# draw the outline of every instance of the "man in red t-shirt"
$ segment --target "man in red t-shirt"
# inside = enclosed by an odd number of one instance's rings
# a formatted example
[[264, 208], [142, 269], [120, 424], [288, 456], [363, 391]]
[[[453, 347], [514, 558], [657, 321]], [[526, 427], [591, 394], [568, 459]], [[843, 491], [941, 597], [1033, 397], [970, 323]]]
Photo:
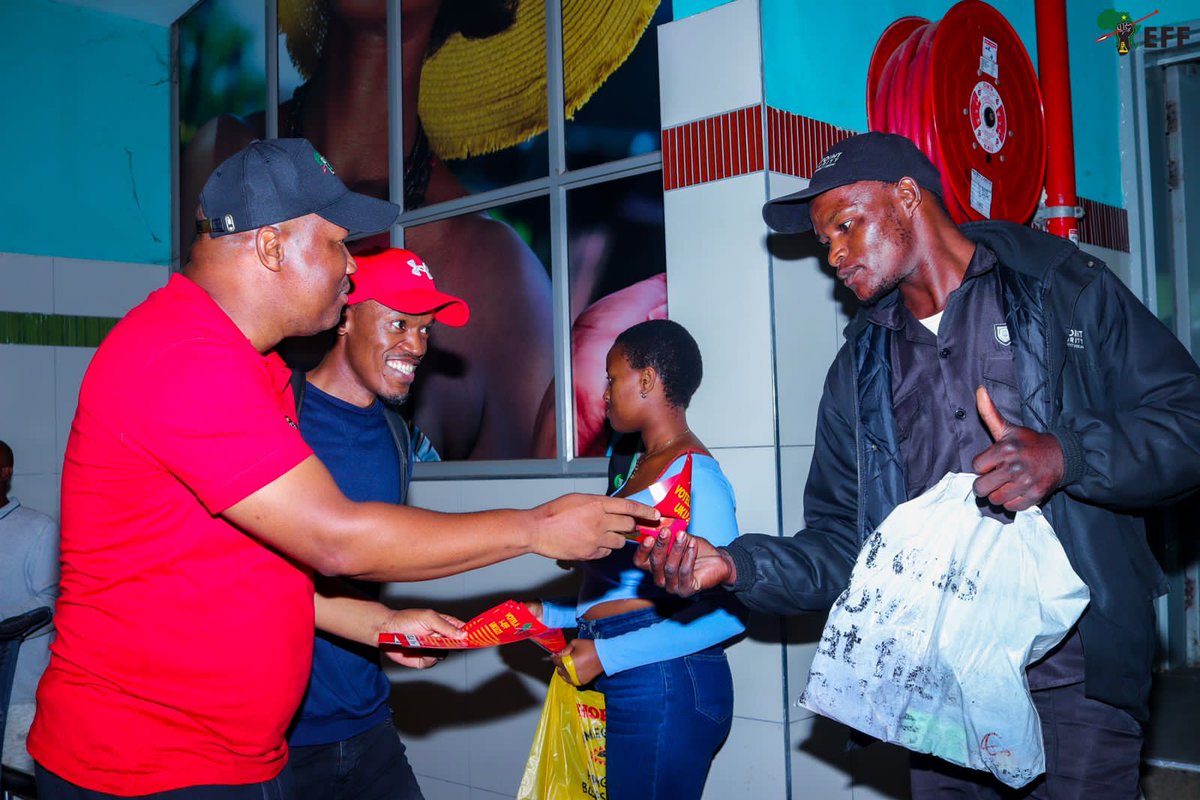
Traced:
[[533, 509], [449, 515], [389, 504], [350, 502], [300, 437], [286, 367], [272, 350], [284, 337], [316, 333], [337, 324], [356, 267], [344, 244], [348, 235], [386, 230], [399, 214], [395, 205], [348, 191], [326, 160], [301, 138], [254, 142], [215, 169], [200, 197], [199, 235], [185, 269], [128, 314], [103, 341], [84, 378], [67, 448], [62, 480], [62, 575], [51, 661], [37, 692], [37, 714], [29, 739], [42, 800], [144, 796], [194, 798], [290, 797], [284, 730], [297, 708], [309, 674], [314, 625], [312, 571], [381, 581], [422, 580], [453, 574], [530, 552], [566, 560], [597, 558], [623, 545], [636, 516], [653, 518], [654, 510], [627, 500], [572, 494]]

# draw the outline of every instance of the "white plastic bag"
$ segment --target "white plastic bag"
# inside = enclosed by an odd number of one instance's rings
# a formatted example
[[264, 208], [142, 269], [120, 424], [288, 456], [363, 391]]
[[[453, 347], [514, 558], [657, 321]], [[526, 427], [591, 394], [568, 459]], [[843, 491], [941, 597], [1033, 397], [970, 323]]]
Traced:
[[1088, 589], [1072, 569], [1054, 532], [1037, 507], [1019, 513], [1008, 525], [982, 515], [971, 490], [975, 475], [951, 473], [922, 495], [897, 507], [867, 542], [859, 556], [848, 586], [832, 608], [800, 702], [809, 709], [876, 737], [971, 768], [987, 770], [1008, 786], [1021, 787], [1044, 772], [1043, 738], [1025, 677], [1025, 667], [1042, 657], [1065, 636], [1089, 602]]

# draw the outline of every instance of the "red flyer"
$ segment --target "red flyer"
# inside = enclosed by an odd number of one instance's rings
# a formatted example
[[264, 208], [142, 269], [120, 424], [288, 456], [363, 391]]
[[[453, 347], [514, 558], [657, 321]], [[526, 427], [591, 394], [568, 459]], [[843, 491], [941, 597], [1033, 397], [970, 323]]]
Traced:
[[668, 552], [679, 533], [686, 531], [690, 520], [692, 460], [690, 452], [680, 472], [673, 476], [659, 481], [646, 489], [662, 516], [657, 526], [638, 526], [635, 532], [627, 535], [630, 540], [639, 542], [648, 536], [655, 536], [664, 528], [672, 531], [671, 537], [668, 543]]
[[486, 611], [467, 622], [463, 630], [468, 634], [465, 640], [453, 639], [439, 635], [415, 635], [400, 633], [380, 633], [378, 639], [379, 645], [415, 648], [455, 649], [470, 649], [488, 647], [530, 639], [551, 653], [556, 653], [566, 648], [566, 641], [561, 629], [546, 627], [532, 615], [524, 604], [513, 600], [508, 600]]

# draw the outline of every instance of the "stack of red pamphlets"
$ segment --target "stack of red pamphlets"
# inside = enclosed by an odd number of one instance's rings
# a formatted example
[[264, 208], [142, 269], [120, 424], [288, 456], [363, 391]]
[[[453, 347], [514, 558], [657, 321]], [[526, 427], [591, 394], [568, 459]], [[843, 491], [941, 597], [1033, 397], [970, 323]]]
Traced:
[[436, 634], [424, 635], [414, 635], [401, 633], [381, 633], [378, 638], [379, 646], [396, 646], [412, 648], [469, 649], [488, 647], [530, 639], [553, 654], [565, 649], [566, 641], [561, 629], [547, 627], [537, 620], [523, 603], [512, 600], [508, 600], [486, 611], [467, 622], [463, 629], [467, 634], [467, 639], [453, 639]]

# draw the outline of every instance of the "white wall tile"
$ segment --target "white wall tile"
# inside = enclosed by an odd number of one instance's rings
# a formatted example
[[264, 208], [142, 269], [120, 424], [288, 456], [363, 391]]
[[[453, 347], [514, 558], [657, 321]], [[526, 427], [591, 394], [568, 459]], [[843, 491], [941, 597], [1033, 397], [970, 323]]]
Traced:
[[0, 311], [39, 313], [53, 313], [53, 257], [11, 253], [0, 253]]
[[1079, 248], [1083, 251], [1098, 257], [1129, 287], [1136, 293], [1141, 290], [1132, 287], [1132, 278], [1133, 260], [1131, 254], [1127, 252], [1111, 249], [1085, 243], [1080, 243]]
[[472, 800], [471, 788], [461, 783], [455, 783], [426, 776], [418, 773], [418, 779], [422, 792], [426, 800]]
[[727, 649], [727, 655], [733, 677], [735, 702], [734, 713], [737, 717], [779, 723], [783, 723], [785, 702], [782, 666], [782, 641], [779, 616], [757, 613], [750, 616], [746, 633], [742, 639]]
[[410, 487], [408, 501], [411, 505], [436, 511], [449, 512], [462, 510], [462, 497], [463, 481], [447, 480], [414, 480]]
[[56, 418], [56, 462], [60, 471], [71, 426], [77, 406], [80, 387], [87, 368], [96, 352], [95, 348], [55, 347], [53, 352], [55, 375], [55, 390], [54, 403]]
[[771, 350], [769, 267], [766, 252], [766, 229], [760, 214], [764, 193], [762, 175], [749, 175], [668, 192], [664, 195], [668, 274], [668, 304], [670, 317], [685, 326], [697, 340], [704, 359], [705, 377], [689, 409], [689, 420], [710, 447], [774, 445], [773, 372]]
[[[738, 528], [741, 533], [753, 532], [776, 535], [778, 530], [776, 463], [774, 447], [722, 447], [712, 449], [713, 455], [718, 461], [735, 494]], [[700, 434], [706, 444], [710, 438], [706, 430]]]
[[150, 292], [165, 285], [169, 275], [168, 267], [161, 265], [109, 262], [55, 257], [54, 262], [54, 308], [56, 314], [110, 317], [120, 317], [147, 297]]
[[812, 464], [814, 448], [810, 446], [785, 446], [780, 448], [780, 482], [781, 486], [780, 499], [782, 506], [782, 535], [790, 535], [804, 528], [803, 505], [803, 496]]
[[[784, 798], [787, 792], [784, 759], [786, 755], [784, 726], [779, 723], [739, 718], [735, 716], [729, 737], [713, 761], [703, 795], [705, 800], [729, 800], [733, 798]], [[822, 798], [818, 793], [798, 797]]]
[[56, 473], [23, 474], [17, 471], [14, 475], [10, 494], [21, 501], [22, 506], [38, 511], [57, 521], [60, 517], [58, 478]]
[[57, 425], [53, 400], [55, 375], [53, 349], [41, 346], [7, 345], [0, 344], [0, 408], [4, 412], [0, 422], [0, 438], [8, 443], [15, 453], [15, 472], [29, 474], [51, 474], [61, 470], [56, 438]]
[[663, 128], [762, 102], [761, 43], [758, 0], [736, 0], [705, 12], [661, 26], [658, 30], [661, 120]]
[[789, 753], [791, 761], [792, 796], [798, 798], [810, 797], [825, 800], [850, 800], [854, 797], [849, 756], [845, 750], [847, 739], [846, 728], [822, 717], [810, 717], [792, 722], [789, 729], [790, 739]]

